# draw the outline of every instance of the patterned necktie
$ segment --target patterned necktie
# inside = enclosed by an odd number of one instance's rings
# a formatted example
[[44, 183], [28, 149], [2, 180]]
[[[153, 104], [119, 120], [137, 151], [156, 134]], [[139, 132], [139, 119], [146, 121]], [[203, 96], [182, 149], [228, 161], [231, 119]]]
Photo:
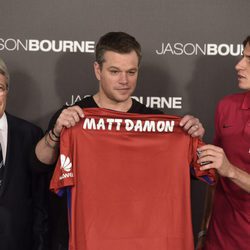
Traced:
[[0, 144], [0, 189], [1, 187], [3, 182], [4, 172], [4, 167], [3, 156], [1, 142]]

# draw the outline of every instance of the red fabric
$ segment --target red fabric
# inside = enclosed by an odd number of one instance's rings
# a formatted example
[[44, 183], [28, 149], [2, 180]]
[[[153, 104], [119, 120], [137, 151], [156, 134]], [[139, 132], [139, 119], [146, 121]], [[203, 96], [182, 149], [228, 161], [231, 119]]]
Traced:
[[[85, 118], [73, 128], [64, 130], [61, 137], [60, 154], [69, 157], [72, 167], [59, 159], [51, 183], [51, 188], [56, 192], [65, 187], [69, 186], [71, 195], [69, 208], [70, 220], [70, 250], [194, 250], [190, 203], [190, 164], [194, 164], [196, 175], [208, 175], [214, 181], [214, 171], [202, 172], [196, 164], [196, 148], [201, 142], [188, 136], [178, 125], [181, 118], [164, 115], [145, 115], [122, 113], [96, 108], [91, 109], [84, 109]], [[125, 119], [143, 124], [147, 121], [163, 122], [175, 121], [174, 132], [153, 132], [127, 131], [125, 125]], [[102, 118], [105, 122], [105, 130], [83, 129], [84, 121], [90, 118], [94, 118], [97, 124]], [[123, 119], [121, 125], [108, 126], [107, 119]], [[60, 180], [61, 176], [66, 177]]]
[[[250, 194], [245, 191], [228, 179], [221, 177], [218, 181], [215, 192], [214, 205], [204, 249], [209, 250], [243, 250], [250, 249]], [[250, 92], [227, 96], [222, 100], [221, 100], [217, 108], [215, 121], [216, 129], [215, 144], [223, 148], [230, 162], [250, 174]]]

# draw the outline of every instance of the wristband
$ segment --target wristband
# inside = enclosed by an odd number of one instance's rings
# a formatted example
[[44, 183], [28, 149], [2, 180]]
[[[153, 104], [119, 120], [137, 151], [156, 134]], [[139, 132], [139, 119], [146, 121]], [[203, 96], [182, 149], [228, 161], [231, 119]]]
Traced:
[[59, 139], [60, 138], [60, 134], [59, 136], [55, 134], [54, 130], [54, 126], [51, 130], [52, 133], [55, 138]]
[[57, 139], [53, 138], [53, 137], [51, 133], [50, 134], [51, 130], [50, 132], [49, 130], [48, 135], [51, 141], [55, 142], [59, 142], [60, 140], [56, 138]]
[[[57, 147], [57, 145], [51, 145], [49, 142], [47, 137], [49, 136], [51, 140], [51, 138], [49, 133], [47, 133], [44, 138], [45, 138], [45, 144], [49, 147], [53, 149], [56, 149]], [[52, 141], [53, 141], [53, 140], [52, 139]]]

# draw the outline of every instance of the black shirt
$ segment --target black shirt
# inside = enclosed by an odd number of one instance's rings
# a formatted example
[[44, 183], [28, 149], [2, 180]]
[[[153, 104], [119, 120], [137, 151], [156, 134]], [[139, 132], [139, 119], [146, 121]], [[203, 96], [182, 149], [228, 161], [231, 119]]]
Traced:
[[[128, 111], [126, 112], [129, 113], [148, 114], [163, 114], [163, 112], [157, 109], [155, 109], [149, 108], [132, 98], [132, 105]], [[94, 100], [93, 96], [88, 96], [77, 102], [73, 105], [77, 105], [82, 108], [98, 108], [98, 106]], [[56, 112], [50, 121], [47, 131], [48, 131], [53, 128], [55, 124], [57, 119], [61, 113], [63, 109], [68, 108], [68, 106], [64, 105], [61, 109]]]

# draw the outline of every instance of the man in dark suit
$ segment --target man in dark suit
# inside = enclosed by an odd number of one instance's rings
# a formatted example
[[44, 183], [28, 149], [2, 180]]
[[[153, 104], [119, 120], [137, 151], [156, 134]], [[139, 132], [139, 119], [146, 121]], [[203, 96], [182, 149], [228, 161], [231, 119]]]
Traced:
[[46, 198], [47, 187], [46, 182], [46, 176], [40, 173], [34, 173], [30, 155], [36, 143], [43, 135], [42, 130], [34, 125], [26, 121], [13, 116], [5, 112], [9, 86], [9, 75], [7, 67], [0, 57], [0, 149], [0, 250], [46, 250], [47, 217]]

